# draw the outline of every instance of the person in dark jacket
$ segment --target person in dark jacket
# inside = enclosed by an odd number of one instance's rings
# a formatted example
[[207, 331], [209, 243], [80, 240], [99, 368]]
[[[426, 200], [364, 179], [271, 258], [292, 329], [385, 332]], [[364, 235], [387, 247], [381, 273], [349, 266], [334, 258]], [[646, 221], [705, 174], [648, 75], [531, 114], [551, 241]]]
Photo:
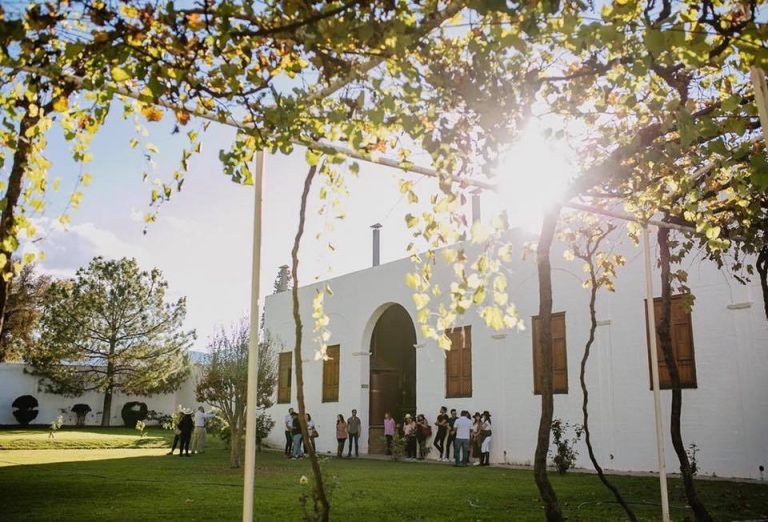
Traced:
[[293, 412], [292, 417], [293, 417], [292, 424], [292, 435], [293, 439], [292, 446], [292, 459], [298, 459], [303, 457], [302, 448], [302, 435], [300, 422], [298, 414], [299, 413]]
[[180, 452], [179, 456], [183, 456], [186, 450], [186, 456], [190, 457], [189, 448], [192, 434], [194, 427], [194, 422], [192, 418], [192, 412], [188, 410], [184, 410], [177, 426], [180, 431]]
[[418, 414], [416, 418], [416, 437], [419, 448], [419, 455], [418, 460], [424, 460], [428, 453], [428, 445], [427, 440], [431, 435], [431, 428], [426, 418], [423, 414]]

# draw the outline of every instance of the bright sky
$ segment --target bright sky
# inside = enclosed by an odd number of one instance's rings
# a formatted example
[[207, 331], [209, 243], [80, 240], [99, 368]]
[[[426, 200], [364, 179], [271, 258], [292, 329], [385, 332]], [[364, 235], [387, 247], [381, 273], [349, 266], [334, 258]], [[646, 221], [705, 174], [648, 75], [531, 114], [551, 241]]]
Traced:
[[[53, 163], [51, 178], [62, 177], [60, 192], [53, 196], [39, 227], [47, 231], [43, 240], [34, 244], [47, 255], [40, 268], [57, 276], [70, 276], [97, 254], [108, 258], [135, 257], [144, 269], [160, 267], [169, 283], [171, 297], [187, 296], [187, 327], [198, 330], [197, 350], [205, 350], [210, 336], [220, 325], [227, 325], [249, 312], [253, 198], [253, 188], [234, 184], [221, 171], [217, 153], [233, 138], [231, 130], [213, 125], [204, 136], [202, 153], [194, 157], [182, 191], [162, 208], [159, 219], [144, 236], [143, 215], [149, 210], [150, 182], [141, 182], [146, 163], [140, 150], [129, 149], [128, 142], [135, 134], [132, 124], [114, 114], [92, 143], [93, 162], [84, 169], [94, 177], [79, 210], [73, 212], [71, 225], [65, 230], [52, 219], [59, 215], [81, 170], [68, 159], [67, 145], [52, 136], [47, 153]], [[382, 223], [382, 264], [403, 257], [411, 238], [404, 221], [405, 213], [414, 211], [398, 191], [402, 172], [362, 163], [359, 177], [349, 180], [350, 197], [345, 201], [346, 220], [336, 220], [329, 214], [318, 216], [317, 182], [301, 251], [300, 284], [305, 284], [369, 267], [371, 263], [371, 224]], [[290, 252], [297, 225], [301, 189], [307, 169], [303, 149], [290, 156], [268, 156], [266, 165], [261, 287], [262, 295], [271, 293], [279, 265], [290, 264]], [[515, 221], [534, 229], [536, 218], [530, 219], [543, 204], [542, 197], [531, 197], [531, 191], [550, 175], [563, 177], [564, 167], [549, 160], [558, 156], [542, 145], [538, 130], [511, 151], [509, 158], [499, 168], [523, 181], [499, 196], [483, 196], [483, 220], [506, 205]], [[170, 134], [171, 122], [152, 126], [148, 140], [161, 148], [154, 176], [168, 178], [177, 164], [183, 140]], [[437, 187], [435, 180], [410, 175], [423, 202]], [[330, 222], [336, 228], [331, 232], [324, 231]], [[325, 235], [318, 241], [315, 236], [321, 232]]]

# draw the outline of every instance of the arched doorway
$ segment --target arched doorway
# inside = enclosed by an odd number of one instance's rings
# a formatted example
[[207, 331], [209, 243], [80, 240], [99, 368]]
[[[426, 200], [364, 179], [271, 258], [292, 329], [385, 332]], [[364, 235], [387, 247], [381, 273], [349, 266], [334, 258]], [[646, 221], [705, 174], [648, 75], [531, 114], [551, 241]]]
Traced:
[[385, 444], [383, 430], [384, 413], [389, 412], [400, 424], [406, 412], [414, 415], [416, 407], [416, 355], [415, 351], [416, 335], [413, 323], [407, 311], [400, 304], [393, 304], [387, 308], [375, 324], [371, 337], [370, 346], [369, 439], [368, 443], [369, 453], [385, 453]]

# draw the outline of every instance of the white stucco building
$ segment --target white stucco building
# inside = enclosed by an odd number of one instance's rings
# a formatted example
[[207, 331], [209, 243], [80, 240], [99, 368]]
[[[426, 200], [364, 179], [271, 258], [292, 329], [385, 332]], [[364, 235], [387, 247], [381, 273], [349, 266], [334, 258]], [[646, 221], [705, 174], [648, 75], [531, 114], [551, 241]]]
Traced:
[[[25, 365], [20, 363], [0, 363], [0, 425], [19, 425], [13, 414], [12, 402], [19, 396], [30, 395], [38, 400], [38, 414], [31, 424], [50, 424], [61, 414], [64, 418], [65, 424], [73, 426], [76, 422], [76, 415], [70, 411], [75, 404], [83, 403], [89, 405], [92, 411], [85, 418], [86, 425], [101, 425], [104, 395], [97, 392], [88, 392], [78, 397], [69, 397], [45, 392], [40, 378], [25, 372]], [[122, 426], [121, 410], [127, 402], [137, 401], [146, 403], [148, 408], [162, 414], [172, 414], [178, 405], [190, 408], [198, 405], [195, 395], [196, 376], [200, 369], [194, 366], [190, 376], [176, 392], [149, 396], [136, 396], [123, 394], [116, 390], [112, 397], [110, 426]]]
[[[491, 462], [532, 464], [540, 411], [540, 397], [534, 394], [532, 317], [538, 313], [537, 269], [532, 259], [522, 260], [517, 248], [515, 261], [507, 267], [510, 300], [516, 304], [527, 329], [495, 331], [488, 328], [473, 308], [454, 325], [465, 328], [469, 343], [459, 362], [450, 361], [434, 341], [424, 339], [415, 324], [416, 308], [403, 276], [414, 267], [407, 258], [299, 288], [304, 326], [304, 373], [307, 407], [319, 431], [318, 448], [320, 452], [335, 452], [335, 415], [356, 408], [363, 420], [361, 452], [380, 452], [383, 410], [390, 410], [401, 423], [403, 413], [424, 413], [432, 424], [440, 406], [473, 411], [489, 410], [494, 416]], [[711, 262], [690, 258], [681, 265], [689, 274], [689, 285], [696, 299], [688, 324], [677, 324], [677, 342], [690, 345], [690, 357], [684, 362], [695, 387], [683, 391], [683, 436], [686, 444], [696, 443], [700, 473], [720, 476], [761, 478], [760, 466], [768, 466], [768, 328], [758, 282], [744, 287]], [[619, 269], [616, 293], [600, 291], [597, 304], [598, 328], [587, 370], [590, 399], [590, 424], [596, 456], [607, 470], [656, 471], [657, 467], [653, 398], [649, 383], [649, 367], [644, 306], [645, 291], [641, 250], [628, 244], [619, 248], [626, 255], [627, 265]], [[561, 341], [554, 343], [562, 358], [554, 364], [567, 378], [567, 392], [555, 395], [555, 417], [571, 423], [581, 423], [580, 363], [589, 331], [588, 292], [582, 288], [581, 262], [566, 262], [558, 245], [552, 249], [554, 313], [560, 312]], [[325, 299], [325, 311], [330, 318], [331, 345], [338, 345], [338, 368], [313, 358], [318, 345], [313, 341], [312, 296], [327, 283], [334, 293]], [[285, 353], [293, 347], [294, 332], [290, 291], [266, 297], [265, 324], [271, 335], [283, 344]], [[279, 402], [269, 412], [278, 423], [269, 440], [277, 446], [284, 444], [280, 422], [290, 406], [296, 408], [296, 384], [290, 355], [283, 355]], [[662, 391], [667, 467], [672, 472], [679, 467], [669, 439], [669, 391]], [[452, 269], [438, 256], [433, 278], [447, 288]], [[577, 466], [591, 467], [582, 441]], [[659, 297], [659, 278], [654, 272], [654, 284]], [[525, 238], [512, 232], [517, 245]]]

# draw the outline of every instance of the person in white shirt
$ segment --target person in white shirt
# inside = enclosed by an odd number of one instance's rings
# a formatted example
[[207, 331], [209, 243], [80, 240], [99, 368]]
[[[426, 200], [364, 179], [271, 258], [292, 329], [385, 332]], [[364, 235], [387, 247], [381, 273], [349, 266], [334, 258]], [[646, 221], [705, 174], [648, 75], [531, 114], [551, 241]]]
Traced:
[[191, 450], [193, 454], [198, 453], [203, 454], [206, 440], [206, 429], [205, 427], [207, 419], [216, 416], [211, 413], [206, 413], [203, 407], [200, 405], [194, 415], [194, 430], [192, 436]]
[[482, 420], [481, 436], [482, 438], [481, 447], [481, 460], [480, 465], [489, 466], [490, 447], [492, 436], [492, 430], [491, 415], [487, 410], [483, 412], [481, 420]]
[[285, 454], [287, 458], [291, 456], [293, 437], [292, 433], [293, 425], [293, 421], [294, 409], [289, 407], [288, 414], [284, 418], [284, 426], [286, 442], [285, 447]]
[[454, 466], [467, 466], [469, 458], [469, 448], [472, 423], [468, 410], [462, 410], [461, 415], [454, 422], [452, 430], [455, 436], [454, 445], [454, 456], [455, 462]]
[[315, 438], [317, 438], [317, 432], [314, 421], [309, 413], [306, 413], [307, 430], [309, 437], [309, 441], [303, 440], [304, 450], [305, 453], [309, 453], [308, 443], [310, 444], [313, 450], [316, 450], [315, 442]]

